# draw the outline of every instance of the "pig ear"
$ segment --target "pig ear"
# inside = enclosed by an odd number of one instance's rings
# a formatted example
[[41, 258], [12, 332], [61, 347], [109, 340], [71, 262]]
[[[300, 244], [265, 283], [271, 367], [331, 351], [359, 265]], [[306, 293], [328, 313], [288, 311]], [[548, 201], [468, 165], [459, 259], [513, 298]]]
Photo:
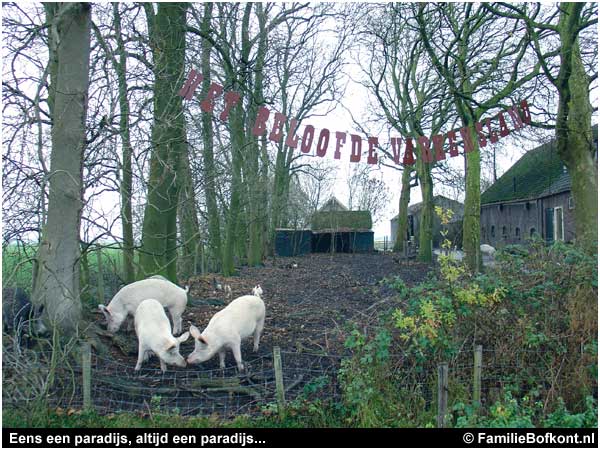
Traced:
[[199, 336], [198, 339], [198, 340], [206, 345], [208, 345], [208, 343], [204, 337], [203, 336]]
[[111, 314], [110, 311], [105, 305], [101, 304], [98, 305], [99, 310], [105, 314], [108, 318]]
[[176, 338], [180, 344], [181, 343], [184, 342], [189, 338], [190, 334], [189, 332], [185, 332], [180, 336], [177, 338]]
[[200, 333], [197, 327], [193, 325], [191, 325], [189, 331], [192, 337], [196, 339], [199, 339], [200, 337]]

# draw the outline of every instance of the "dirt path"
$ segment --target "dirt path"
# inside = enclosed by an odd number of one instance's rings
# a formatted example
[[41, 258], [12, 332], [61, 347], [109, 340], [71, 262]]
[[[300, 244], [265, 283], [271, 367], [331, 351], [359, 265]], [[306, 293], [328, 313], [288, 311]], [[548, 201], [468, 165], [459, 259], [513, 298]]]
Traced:
[[[280, 346], [283, 350], [298, 351], [304, 350], [333, 352], [341, 351], [344, 331], [352, 319], [362, 323], [369, 323], [375, 318], [377, 311], [386, 306], [394, 295], [394, 291], [378, 282], [386, 277], [400, 276], [410, 286], [424, 279], [429, 269], [428, 265], [413, 262], [399, 263], [396, 255], [376, 253], [372, 254], [315, 254], [294, 258], [270, 258], [263, 267], [241, 269], [239, 276], [227, 278], [216, 277], [218, 283], [231, 285], [233, 298], [250, 293], [255, 284], [261, 284], [267, 311], [267, 316], [259, 353], [271, 352], [273, 346]], [[224, 292], [214, 290], [213, 276], [190, 278], [190, 301], [184, 315], [184, 328], [188, 327], [190, 322], [203, 329], [212, 315], [226, 305], [227, 300]], [[242, 355], [250, 355], [251, 343], [249, 338], [243, 345]], [[192, 347], [191, 340], [182, 347], [185, 351]]]

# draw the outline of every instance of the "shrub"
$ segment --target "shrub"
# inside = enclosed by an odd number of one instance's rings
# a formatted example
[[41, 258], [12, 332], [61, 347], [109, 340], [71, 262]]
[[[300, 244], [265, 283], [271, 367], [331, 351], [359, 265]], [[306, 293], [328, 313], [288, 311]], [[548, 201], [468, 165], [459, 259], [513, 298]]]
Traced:
[[[528, 246], [508, 246], [497, 253], [496, 266], [485, 273], [472, 275], [460, 262], [443, 253], [439, 258], [439, 278], [409, 289], [397, 280], [390, 280], [390, 284], [398, 293], [398, 306], [388, 315], [386, 323], [392, 329], [393, 345], [404, 350], [415, 364], [415, 369], [431, 373], [441, 361], [455, 361], [475, 344], [483, 344], [486, 362], [485, 377], [502, 385], [509, 383], [516, 387], [515, 398], [523, 399], [528, 392], [537, 392], [542, 409], [520, 402], [515, 412], [514, 399], [504, 398], [495, 411], [488, 401], [490, 426], [524, 426], [549, 415], [553, 411], [557, 414], [565, 407], [575, 416], [589, 409], [586, 399], [597, 387], [597, 260], [571, 245], [558, 242], [550, 247], [539, 241], [534, 241]], [[442, 243], [443, 250], [450, 250], [452, 245], [447, 239]], [[442, 224], [450, 217], [441, 211]], [[469, 398], [453, 398], [458, 403]]]

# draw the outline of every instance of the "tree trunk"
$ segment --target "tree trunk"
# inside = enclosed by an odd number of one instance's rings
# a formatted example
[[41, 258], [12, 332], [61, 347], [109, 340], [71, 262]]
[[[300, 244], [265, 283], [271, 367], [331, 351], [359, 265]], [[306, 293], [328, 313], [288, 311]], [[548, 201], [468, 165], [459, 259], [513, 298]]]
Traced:
[[431, 262], [433, 258], [432, 252], [433, 226], [433, 217], [434, 213], [433, 206], [433, 181], [431, 175], [431, 164], [424, 163], [420, 152], [416, 162], [417, 172], [420, 182], [422, 197], [422, 204], [420, 221], [419, 226], [419, 247], [418, 260], [424, 262]]
[[401, 193], [399, 201], [398, 225], [393, 251], [396, 252], [400, 252], [404, 251], [404, 245], [407, 237], [408, 225], [408, 205], [410, 201], [410, 182], [412, 170], [410, 166], [405, 166], [402, 174], [401, 187]]
[[[48, 104], [50, 116], [53, 117], [56, 92], [56, 80], [58, 72], [58, 65], [57, 44], [56, 40], [59, 36], [56, 33], [48, 32], [49, 62], [50, 70], [49, 68], [50, 80], [48, 90]], [[55, 3], [45, 2], [44, 7], [46, 15], [46, 22], [51, 23], [61, 6], [59, 2]]]
[[268, 174], [269, 170], [269, 157], [267, 145], [267, 138], [266, 135], [261, 138], [261, 167], [259, 172], [260, 194], [260, 227], [261, 255], [261, 261], [267, 254], [269, 246], [268, 244], [269, 238], [268, 239], [269, 225], [270, 221], [268, 203], [269, 205], [269, 196], [268, 187], [269, 179]]
[[118, 82], [118, 94], [120, 110], [120, 132], [122, 143], [122, 179], [120, 188], [121, 202], [121, 219], [123, 231], [123, 261], [124, 279], [127, 284], [135, 281], [134, 260], [134, 248], [132, 206], [132, 151], [130, 137], [129, 106], [126, 77], [127, 67], [127, 56], [125, 46], [121, 32], [121, 20], [118, 3], [113, 3], [113, 10], [119, 62], [115, 66]]
[[81, 315], [79, 268], [80, 246], [79, 233], [81, 216], [83, 187], [82, 177], [89, 70], [91, 15], [90, 3], [63, 3], [54, 11], [50, 32], [56, 55], [56, 84], [50, 89], [54, 93], [51, 164], [49, 185], [50, 189], [47, 220], [38, 252], [39, 269], [32, 298], [34, 305], [44, 305], [44, 318], [52, 328], [65, 335], [74, 335], [77, 331], [77, 325]]
[[[216, 195], [216, 175], [213, 146], [214, 148], [211, 113], [201, 112], [202, 124], [203, 148], [203, 170], [205, 190], [206, 205], [208, 220], [208, 240], [211, 268], [215, 271], [221, 270], [222, 262], [221, 234], [219, 212]], [[212, 46], [209, 40], [203, 38], [202, 45], [201, 68], [203, 77], [202, 88], [202, 97], [205, 97], [211, 82], [211, 69], [210, 58]], [[213, 4], [208, 2], [204, 4], [204, 11], [203, 20], [201, 26], [203, 33], [210, 34], [210, 28]]]
[[247, 130], [248, 140], [252, 142], [246, 154], [245, 179], [250, 182], [246, 184], [248, 196], [246, 217], [249, 221], [248, 232], [249, 241], [248, 250], [248, 265], [257, 267], [263, 260], [263, 225], [266, 208], [264, 201], [263, 189], [266, 185], [262, 178], [261, 161], [261, 145], [258, 138], [252, 135], [251, 130], [259, 107], [264, 105], [263, 80], [263, 70], [267, 47], [266, 16], [262, 4], [256, 2], [256, 13], [260, 30], [254, 69], [254, 85], [253, 94], [248, 114]]
[[559, 23], [559, 31], [561, 38], [561, 72], [557, 81], [559, 96], [559, 108], [556, 127], [557, 146], [559, 155], [565, 164], [570, 175], [572, 192], [575, 204], [574, 211], [577, 243], [591, 254], [597, 252], [598, 185], [597, 176], [597, 167], [593, 156], [595, 147], [591, 127], [592, 108], [589, 99], [589, 88], [590, 80], [585, 71], [582, 60], [578, 42], [578, 25], [582, 6], [574, 3], [561, 3], [561, 15]]
[[181, 255], [179, 259], [179, 272], [182, 278], [186, 279], [198, 273], [199, 269], [195, 264], [200, 261], [200, 227], [199, 227], [193, 178], [190, 167], [189, 153], [187, 152], [181, 156], [178, 173], [179, 187], [179, 200], [178, 211], [181, 241]]
[[[242, 183], [242, 170], [246, 145], [246, 136], [244, 122], [243, 102], [239, 102], [231, 111], [230, 116], [231, 164], [232, 164], [230, 204], [228, 214], [226, 227], [225, 246], [223, 252], [223, 275], [228, 276], [233, 275], [235, 268], [234, 254], [237, 250], [238, 256], [243, 254], [245, 242], [241, 225], [242, 219], [240, 213], [243, 188]], [[236, 73], [232, 72], [227, 74], [229, 84], [234, 90], [239, 88], [246, 82], [239, 79], [239, 73], [248, 75], [248, 64], [250, 48], [249, 38], [250, 16], [253, 4], [247, 3], [245, 7], [241, 28], [242, 39], [241, 66]]]
[[185, 31], [187, 3], [160, 3], [155, 17], [151, 6], [146, 7], [150, 33], [150, 38], [154, 59], [154, 122], [152, 132], [152, 144], [153, 150], [151, 158], [147, 200], [144, 216], [142, 232], [142, 244], [140, 252], [140, 278], [155, 274], [161, 274], [168, 277], [171, 281], [176, 281], [176, 263], [177, 257], [176, 226], [178, 195], [176, 173], [181, 155], [186, 151], [187, 144], [184, 140], [184, 120], [182, 100], [178, 93], [183, 80], [185, 48]]
[[466, 188], [463, 223], [463, 248], [465, 255], [465, 261], [470, 271], [475, 272], [482, 270], [482, 262], [480, 254], [480, 213], [481, 203], [480, 180], [480, 153], [473, 127], [474, 122], [463, 122], [463, 126], [468, 126], [471, 133], [475, 149], [466, 155]]
[[234, 254], [235, 246], [238, 235], [238, 216], [240, 211], [241, 183], [241, 153], [244, 146], [243, 116], [241, 103], [234, 107], [231, 113], [231, 132], [232, 154], [231, 195], [226, 227], [225, 244], [223, 252], [223, 275], [228, 276], [232, 275], [235, 269], [234, 264]]
[[272, 252], [274, 249], [273, 245], [275, 234], [275, 229], [283, 226], [282, 218], [285, 217], [285, 205], [287, 200], [284, 196], [286, 191], [287, 177], [289, 177], [289, 170], [286, 170], [285, 162], [286, 158], [284, 143], [283, 142], [277, 146], [278, 150], [277, 152], [273, 177], [274, 177], [272, 194], [271, 195], [271, 217], [269, 233], [269, 247]]

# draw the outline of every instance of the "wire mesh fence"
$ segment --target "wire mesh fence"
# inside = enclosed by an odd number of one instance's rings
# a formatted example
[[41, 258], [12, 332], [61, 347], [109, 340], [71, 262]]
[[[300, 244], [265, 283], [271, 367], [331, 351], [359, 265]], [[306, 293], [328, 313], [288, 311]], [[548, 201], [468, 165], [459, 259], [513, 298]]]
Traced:
[[[179, 368], [169, 367], [165, 374], [158, 368], [144, 367], [138, 372], [133, 371], [133, 365], [127, 365], [109, 357], [93, 354], [91, 358], [91, 408], [102, 414], [124, 412], [170, 412], [185, 415], [218, 416], [224, 418], [232, 418], [241, 414], [252, 415], [260, 414], [267, 407], [276, 405], [276, 393], [275, 372], [272, 355], [263, 355], [244, 362], [246, 369], [241, 374], [235, 365], [223, 369]], [[281, 351], [284, 396], [289, 400], [308, 395], [336, 400], [340, 399], [337, 377], [341, 356]], [[84, 386], [83, 367], [77, 359], [68, 363], [61, 362], [54, 373], [53, 385], [47, 396], [50, 407], [84, 409]], [[50, 362], [51, 353], [40, 359]]]
[[[197, 366], [182, 368], [169, 367], [164, 374], [160, 369], [147, 366], [135, 373], [132, 366], [109, 357], [93, 353], [89, 359], [90, 381], [85, 381], [82, 352], [76, 358], [49, 354], [37, 354], [37, 366], [50, 387], [46, 392], [46, 400], [51, 407], [84, 409], [89, 406], [99, 413], [137, 412], [153, 414], [158, 411], [184, 415], [215, 416], [228, 419], [241, 415], [255, 416], [278, 408], [276, 373], [273, 354], [268, 353], [245, 361], [246, 370], [241, 374], [235, 365], [220, 369], [208, 369]], [[463, 401], [476, 401], [483, 407], [490, 406], [501, 397], [506, 388], [515, 386], [525, 394], [531, 389], [549, 387], [552, 382], [546, 368], [533, 366], [528, 363], [531, 359], [543, 357], [540, 351], [524, 351], [509, 355], [483, 349], [477, 360], [476, 351], [468, 350], [458, 351], [446, 364], [445, 375], [441, 378], [440, 366], [432, 361], [425, 365], [415, 365], [414, 359], [405, 354], [393, 354], [389, 356], [389, 381], [395, 389], [422, 400], [421, 407], [435, 412], [443, 419], [455, 399], [459, 398]], [[351, 356], [320, 353], [281, 351], [282, 396], [287, 403], [299, 399], [338, 402], [343, 401], [343, 388], [338, 378], [343, 360]], [[24, 403], [31, 399], [21, 393], [7, 401]], [[84, 392], [85, 384], [89, 383], [90, 405], [86, 405]], [[2, 395], [6, 407], [7, 397]], [[40, 392], [34, 389], [31, 395]], [[437, 424], [443, 427], [443, 420]]]

